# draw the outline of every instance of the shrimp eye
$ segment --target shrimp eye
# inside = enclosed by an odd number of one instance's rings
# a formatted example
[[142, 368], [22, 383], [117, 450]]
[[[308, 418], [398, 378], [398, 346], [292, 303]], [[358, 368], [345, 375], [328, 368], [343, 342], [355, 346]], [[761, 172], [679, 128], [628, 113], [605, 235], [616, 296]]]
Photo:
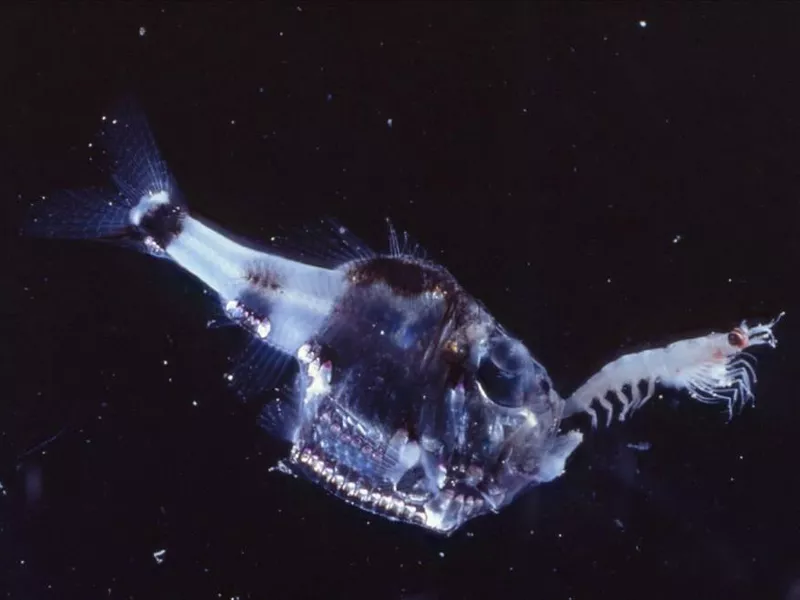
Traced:
[[739, 329], [735, 329], [728, 334], [728, 341], [730, 345], [739, 348], [743, 348], [746, 344], [746, 338], [743, 332]]

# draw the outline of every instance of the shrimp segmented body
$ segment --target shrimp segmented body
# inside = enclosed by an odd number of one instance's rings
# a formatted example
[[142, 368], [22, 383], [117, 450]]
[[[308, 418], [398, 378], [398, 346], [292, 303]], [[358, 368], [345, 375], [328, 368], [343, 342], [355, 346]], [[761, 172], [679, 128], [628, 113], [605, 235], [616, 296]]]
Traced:
[[770, 322], [749, 327], [744, 321], [728, 333], [711, 333], [705, 336], [676, 341], [664, 347], [625, 355], [608, 364], [593, 376], [566, 401], [564, 417], [583, 411], [591, 417], [593, 427], [597, 428], [597, 415], [592, 403], [597, 402], [606, 412], [607, 424], [611, 423], [615, 406], [605, 397], [610, 394], [621, 406], [618, 418], [621, 422], [627, 415], [640, 408], [654, 395], [657, 384], [676, 389], [686, 390], [693, 399], [709, 404], [726, 404], [729, 418], [755, 398], [752, 389], [757, 378], [752, 363], [756, 358], [745, 350], [751, 347], [766, 344], [773, 348], [778, 344], [771, 328], [786, 314], [782, 312]]

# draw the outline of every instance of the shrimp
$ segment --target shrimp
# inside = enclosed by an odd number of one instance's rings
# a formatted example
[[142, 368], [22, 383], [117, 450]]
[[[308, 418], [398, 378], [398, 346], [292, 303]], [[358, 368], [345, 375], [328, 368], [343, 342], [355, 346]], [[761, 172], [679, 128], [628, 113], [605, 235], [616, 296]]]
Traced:
[[578, 412], [585, 412], [591, 417], [593, 429], [597, 427], [597, 414], [592, 404], [596, 401], [606, 412], [608, 426], [611, 422], [615, 408], [605, 395], [610, 394], [621, 404], [618, 420], [622, 421], [630, 414], [639, 409], [654, 395], [657, 384], [670, 388], [687, 391], [694, 400], [709, 404], [727, 404], [728, 419], [754, 399], [752, 388], [757, 379], [752, 363], [757, 359], [746, 350], [752, 347], [766, 344], [773, 348], [778, 344], [772, 329], [786, 313], [782, 311], [776, 318], [765, 324], [758, 324], [750, 327], [744, 322], [727, 333], [711, 333], [704, 336], [676, 341], [664, 347], [624, 355], [605, 366], [567, 399], [563, 415], [564, 419]]

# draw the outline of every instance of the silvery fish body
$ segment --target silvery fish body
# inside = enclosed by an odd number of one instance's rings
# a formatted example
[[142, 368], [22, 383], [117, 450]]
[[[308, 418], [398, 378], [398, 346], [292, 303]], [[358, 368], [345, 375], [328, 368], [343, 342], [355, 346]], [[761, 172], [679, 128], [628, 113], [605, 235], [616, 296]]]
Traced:
[[[67, 194], [63, 199], [36, 203], [26, 231], [34, 235], [115, 240], [171, 261], [193, 275], [218, 296], [226, 318], [244, 328], [255, 343], [298, 363], [290, 397], [266, 405], [264, 421], [270, 431], [284, 437], [291, 446], [280, 470], [301, 475], [361, 509], [447, 535], [475, 517], [504, 508], [527, 489], [562, 475], [568, 458], [582, 440], [582, 432], [565, 428], [561, 420], [576, 413], [588, 414], [596, 424], [595, 402], [613, 412], [607, 393], [619, 400], [620, 419], [650, 398], [655, 383], [685, 389], [703, 401], [724, 397], [730, 409], [749, 400], [752, 369], [741, 351], [748, 346], [775, 342], [770, 323], [680, 342], [613, 361], [566, 400], [555, 391], [545, 368], [443, 267], [414, 253], [403, 253], [393, 233], [392, 251], [386, 255], [360, 250], [338, 264], [326, 266], [305, 263], [237, 241], [191, 213], [178, 191], [142, 117], [131, 110], [115, 118], [106, 117], [101, 137], [110, 153], [117, 189]], [[242, 371], [230, 377], [235, 385], [246, 378]], [[695, 369], [694, 378], [676, 376]], [[257, 362], [247, 369], [267, 368]]]

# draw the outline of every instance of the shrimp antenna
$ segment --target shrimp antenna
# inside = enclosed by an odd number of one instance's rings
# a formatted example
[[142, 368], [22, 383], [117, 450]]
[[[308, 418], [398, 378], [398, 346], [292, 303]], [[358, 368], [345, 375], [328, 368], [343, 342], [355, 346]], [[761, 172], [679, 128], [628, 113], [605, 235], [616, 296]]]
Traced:
[[767, 344], [774, 349], [777, 345], [777, 339], [771, 329], [782, 319], [786, 312], [782, 310], [773, 320], [765, 324], [758, 324], [749, 328], [743, 320], [740, 329], [747, 335], [748, 339], [749, 345], [758, 344]]

